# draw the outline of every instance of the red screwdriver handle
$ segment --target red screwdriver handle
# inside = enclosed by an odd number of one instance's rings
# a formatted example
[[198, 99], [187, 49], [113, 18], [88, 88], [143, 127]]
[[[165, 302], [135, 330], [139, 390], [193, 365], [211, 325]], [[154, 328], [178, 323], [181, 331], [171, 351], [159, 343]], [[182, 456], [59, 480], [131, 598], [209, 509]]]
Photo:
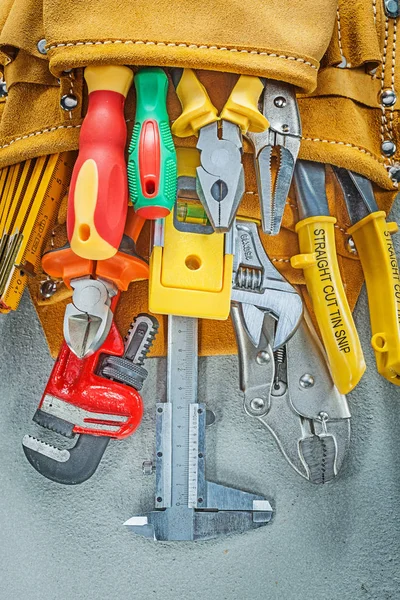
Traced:
[[86, 68], [84, 74], [89, 94], [88, 110], [82, 125], [79, 143], [79, 154], [73, 170], [68, 201], [67, 231], [71, 248], [76, 255], [92, 260], [102, 260], [112, 257], [117, 251], [123, 235], [128, 205], [128, 188], [125, 155], [124, 154], [127, 133], [124, 112], [125, 99], [133, 80], [133, 73], [129, 68], [122, 66], [91, 66]]

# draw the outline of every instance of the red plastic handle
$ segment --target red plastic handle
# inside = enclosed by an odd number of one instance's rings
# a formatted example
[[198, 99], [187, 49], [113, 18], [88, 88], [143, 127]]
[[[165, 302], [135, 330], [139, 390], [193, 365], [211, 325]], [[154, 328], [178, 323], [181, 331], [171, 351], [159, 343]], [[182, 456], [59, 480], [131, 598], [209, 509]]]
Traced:
[[125, 157], [124, 153], [127, 133], [124, 112], [125, 94], [115, 90], [122, 89], [121, 82], [118, 77], [132, 80], [132, 72], [125, 67], [90, 67], [90, 75], [88, 75], [89, 97], [88, 110], [82, 125], [79, 143], [79, 153], [72, 175], [68, 204], [67, 230], [71, 248], [78, 256], [93, 260], [103, 260], [111, 257], [116, 253], [123, 235], [128, 205], [128, 188]]

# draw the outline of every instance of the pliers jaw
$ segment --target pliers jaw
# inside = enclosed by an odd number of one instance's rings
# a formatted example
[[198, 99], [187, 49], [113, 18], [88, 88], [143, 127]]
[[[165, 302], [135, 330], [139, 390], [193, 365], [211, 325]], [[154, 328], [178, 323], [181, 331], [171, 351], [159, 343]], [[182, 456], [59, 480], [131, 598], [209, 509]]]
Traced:
[[[301, 134], [301, 125], [295, 92], [292, 85], [282, 82], [267, 79], [265, 82], [262, 106], [262, 113], [268, 118], [270, 125], [269, 129], [261, 133], [247, 133], [247, 137], [254, 144], [255, 167], [261, 206], [262, 226], [264, 232], [270, 235], [277, 235], [280, 230], [285, 206], [289, 191], [300, 146]], [[274, 182], [272, 165], [274, 153], [278, 162], [277, 174]]]
[[221, 139], [218, 135], [218, 122], [216, 121], [204, 127], [200, 131], [197, 147], [200, 152], [200, 160], [201, 164], [197, 169], [197, 177], [196, 190], [214, 230], [221, 233], [229, 231], [234, 219], [241, 199], [245, 191], [244, 172], [242, 161], [242, 138], [239, 127], [233, 123], [222, 120], [221, 125]]
[[113, 313], [111, 307], [111, 301], [118, 293], [117, 287], [109, 281], [98, 279], [92, 279], [88, 277], [83, 277], [72, 280], [70, 285], [74, 290], [71, 303], [67, 305], [64, 318], [64, 338], [71, 351], [79, 358], [89, 357], [101, 347], [109, 333], [113, 319]]

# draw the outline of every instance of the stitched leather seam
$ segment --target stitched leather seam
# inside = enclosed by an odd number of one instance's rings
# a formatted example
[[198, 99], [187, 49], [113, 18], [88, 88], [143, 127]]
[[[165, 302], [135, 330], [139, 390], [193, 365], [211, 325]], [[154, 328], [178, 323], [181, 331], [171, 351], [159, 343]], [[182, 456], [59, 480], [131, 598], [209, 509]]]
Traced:
[[120, 44], [131, 45], [129, 44], [174, 47], [182, 47], [190, 49], [197, 49], [216, 50], [241, 53], [280, 58], [292, 61], [300, 62], [316, 70], [317, 66], [306, 60], [300, 57], [295, 57], [288, 55], [252, 50], [247, 50], [243, 49], [212, 46], [181, 43], [174, 43], [133, 40], [128, 40], [124, 41], [120, 40], [108, 40], [104, 41], [95, 41], [68, 43], [61, 43], [48, 46], [48, 51], [53, 49], [62, 47], [85, 46], [99, 45]]
[[305, 137], [303, 135], [302, 138], [305, 141], [321, 142], [324, 143], [341, 145], [359, 150], [361, 152], [371, 157], [377, 162], [384, 167], [384, 160], [379, 159], [367, 150], [351, 143], [347, 143], [342, 141], [329, 140], [325, 139]]
[[1, 150], [10, 146], [16, 142], [33, 137], [46, 133], [52, 132], [57, 130], [64, 129], [79, 128], [82, 126], [80, 125], [64, 125], [47, 128], [21, 136], [15, 138], [11, 140], [6, 144], [0, 147]]
[[341, 22], [340, 17], [339, 4], [337, 4], [337, 12], [336, 10], [337, 24], [338, 41], [339, 51], [341, 56], [344, 57], [342, 42], [341, 29]]
[[[395, 88], [395, 73], [396, 53], [397, 31], [397, 18], [393, 22], [393, 31], [392, 50], [392, 54], [391, 77], [391, 88], [394, 92]], [[393, 133], [394, 106], [394, 104], [391, 108], [390, 117], [390, 132]]]

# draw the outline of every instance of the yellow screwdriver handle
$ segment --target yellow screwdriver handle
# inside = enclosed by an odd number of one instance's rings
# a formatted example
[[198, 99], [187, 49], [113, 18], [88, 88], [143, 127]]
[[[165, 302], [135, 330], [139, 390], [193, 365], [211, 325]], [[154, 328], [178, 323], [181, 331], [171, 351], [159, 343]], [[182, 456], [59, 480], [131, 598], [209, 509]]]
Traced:
[[395, 233], [398, 228], [396, 223], [387, 223], [385, 211], [378, 211], [369, 215], [351, 227], [347, 232], [353, 237], [366, 279], [372, 335], [371, 343], [375, 353], [378, 372], [392, 383], [400, 386], [400, 278], [398, 264], [391, 237], [391, 233]]
[[246, 75], [241, 75], [238, 80], [220, 115], [221, 119], [229, 121], [239, 126], [244, 135], [248, 132], [261, 133], [268, 129], [269, 125], [269, 120], [258, 110], [258, 102], [264, 88], [262, 80], [258, 77]]
[[175, 86], [176, 92], [182, 106], [182, 114], [175, 121], [172, 125], [171, 130], [173, 134], [179, 137], [187, 137], [195, 135], [203, 127], [219, 120], [217, 109], [213, 106], [205, 88], [198, 79], [196, 73], [191, 69], [172, 69], [172, 79]]
[[327, 355], [333, 380], [340, 393], [346, 394], [354, 388], [361, 378], [366, 368], [363, 354], [340, 274], [337, 258], [334, 231], [335, 218], [330, 216], [307, 217], [296, 225], [301, 254], [293, 257], [291, 261], [292, 267], [303, 269], [307, 288], [312, 300], [314, 310]]

